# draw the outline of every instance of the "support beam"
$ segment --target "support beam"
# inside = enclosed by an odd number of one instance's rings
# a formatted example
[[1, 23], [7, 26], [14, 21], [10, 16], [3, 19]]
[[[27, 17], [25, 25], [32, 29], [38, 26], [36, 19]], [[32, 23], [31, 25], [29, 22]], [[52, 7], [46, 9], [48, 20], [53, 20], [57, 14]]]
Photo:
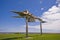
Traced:
[[28, 36], [28, 16], [26, 16], [26, 39]]
[[40, 22], [40, 31], [41, 33], [40, 34], [42, 35], [42, 22]]

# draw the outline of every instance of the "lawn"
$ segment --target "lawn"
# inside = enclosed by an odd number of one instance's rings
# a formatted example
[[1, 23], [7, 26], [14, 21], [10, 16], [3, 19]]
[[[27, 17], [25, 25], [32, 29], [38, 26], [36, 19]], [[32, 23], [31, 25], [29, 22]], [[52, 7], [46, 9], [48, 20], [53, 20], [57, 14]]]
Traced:
[[0, 34], [0, 40], [60, 40], [60, 34], [55, 34], [57, 33], [53, 34], [42, 34], [44, 35], [36, 34], [29, 34], [29, 38], [27, 38], [26, 39], [25, 34], [20, 34], [16, 33], [18, 34]]

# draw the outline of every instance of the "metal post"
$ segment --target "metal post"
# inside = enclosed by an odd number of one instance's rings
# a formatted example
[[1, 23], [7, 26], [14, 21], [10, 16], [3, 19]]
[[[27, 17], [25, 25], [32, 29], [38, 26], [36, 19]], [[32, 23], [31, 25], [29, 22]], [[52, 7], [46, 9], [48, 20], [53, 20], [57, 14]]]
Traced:
[[26, 15], [26, 39], [28, 36], [28, 17]]
[[42, 22], [40, 22], [40, 26], [41, 36], [42, 34]]

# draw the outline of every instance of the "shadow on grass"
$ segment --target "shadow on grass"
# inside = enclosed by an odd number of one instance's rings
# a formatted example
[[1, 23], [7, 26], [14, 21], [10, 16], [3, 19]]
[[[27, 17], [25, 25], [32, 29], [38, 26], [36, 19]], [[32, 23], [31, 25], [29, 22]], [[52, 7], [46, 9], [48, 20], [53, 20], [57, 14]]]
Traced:
[[0, 39], [3, 40], [9, 40], [18, 39], [22, 39], [24, 37], [13, 37], [15, 38], [10, 38]]

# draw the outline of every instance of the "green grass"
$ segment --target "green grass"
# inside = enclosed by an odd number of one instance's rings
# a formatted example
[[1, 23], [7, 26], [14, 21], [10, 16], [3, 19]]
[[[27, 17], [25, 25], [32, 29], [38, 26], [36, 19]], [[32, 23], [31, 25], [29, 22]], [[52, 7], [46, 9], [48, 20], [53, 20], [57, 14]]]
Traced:
[[56, 40], [60, 40], [60, 34], [42, 34], [44, 35], [36, 34], [29, 34], [29, 37], [31, 37], [27, 39], [25, 36], [25, 34], [0, 34], [0, 40]]

